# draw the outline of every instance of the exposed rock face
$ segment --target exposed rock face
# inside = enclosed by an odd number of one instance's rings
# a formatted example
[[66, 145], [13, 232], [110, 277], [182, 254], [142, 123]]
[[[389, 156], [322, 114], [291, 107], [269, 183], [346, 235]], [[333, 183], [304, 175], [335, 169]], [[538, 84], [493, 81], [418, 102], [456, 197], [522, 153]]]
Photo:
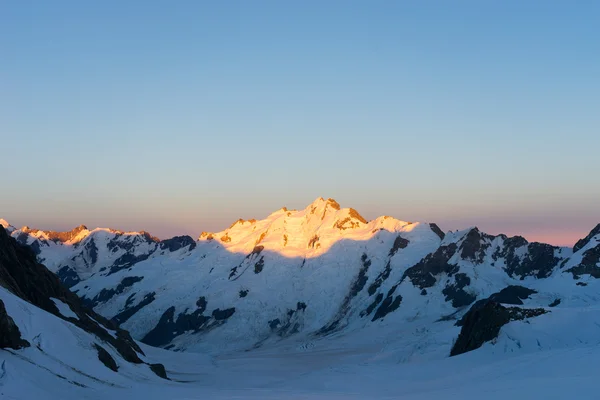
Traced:
[[485, 250], [489, 248], [494, 237], [481, 232], [477, 228], [473, 228], [466, 235], [460, 246], [461, 258], [469, 260], [478, 263], [482, 263], [486, 254]]
[[143, 261], [149, 258], [150, 254], [145, 254], [135, 255], [130, 253], [126, 253], [117, 259], [111, 267], [106, 275], [110, 275], [118, 272], [125, 269], [131, 268], [135, 264], [139, 262]]
[[409, 244], [410, 242], [406, 239], [404, 238], [400, 235], [398, 235], [394, 242], [394, 243], [388, 255], [390, 257], [394, 256], [398, 251], [398, 250], [406, 248]]
[[507, 308], [494, 301], [487, 300], [482, 304], [475, 304], [464, 317], [461, 331], [456, 341], [451, 350], [450, 356], [455, 356], [481, 347], [484, 343], [496, 339], [502, 326], [513, 320], [520, 320], [537, 316], [547, 312], [543, 309], [523, 309], [516, 307]]
[[145, 295], [141, 301], [134, 305], [133, 302], [133, 298], [135, 294], [130, 295], [127, 300], [124, 308], [117, 314], [110, 319], [119, 325], [125, 322], [130, 318], [137, 312], [154, 301], [156, 294], [154, 291]]
[[548, 244], [534, 242], [529, 244], [523, 237], [517, 236], [515, 237], [505, 238], [503, 247], [498, 249], [492, 257], [496, 260], [503, 257], [506, 261], [506, 265], [505, 270], [509, 276], [517, 276], [522, 280], [528, 276], [533, 276], [539, 279], [548, 277], [561, 260], [554, 255], [558, 248]]
[[[271, 320], [268, 323], [272, 332], [277, 334], [280, 337], [286, 337], [294, 334], [298, 332], [303, 322], [304, 310], [305, 312], [307, 305], [303, 302], [298, 302], [295, 309], [289, 309], [285, 316]], [[332, 327], [335, 328], [340, 321], [336, 321]], [[318, 334], [327, 333], [319, 331]]]
[[482, 346], [485, 342], [493, 340], [497, 337], [501, 327], [510, 321], [509, 311], [498, 303], [491, 301], [487, 301], [473, 308], [463, 317], [462, 328], [457, 340], [451, 350], [450, 356], [454, 356], [460, 354], [473, 350]]
[[80, 282], [79, 276], [75, 270], [71, 267], [67, 266], [63, 266], [56, 273], [63, 285], [69, 288], [73, 287], [75, 285]]
[[470, 304], [476, 299], [476, 295], [475, 295], [464, 290], [466, 286], [470, 285], [471, 279], [464, 273], [456, 273], [454, 276], [454, 282], [447, 285], [442, 291], [445, 297], [445, 301], [451, 301], [453, 307], [457, 308], [465, 306]]
[[65, 242], [73, 240], [76, 237], [83, 231], [88, 229], [85, 225], [81, 225], [69, 231], [60, 232], [54, 231], [48, 231], [32, 230], [25, 226], [22, 230], [26, 233], [34, 233], [43, 232], [51, 241], [58, 242]]
[[431, 223], [429, 224], [432, 231], [437, 234], [439, 238], [443, 240], [445, 237], [445, 233], [440, 229], [438, 225], [434, 223]]
[[94, 344], [95, 347], [98, 353], [98, 359], [108, 368], [116, 372], [118, 371], [118, 367], [116, 362], [114, 359], [104, 348], [97, 344]]
[[0, 300], [0, 348], [6, 348], [19, 349], [30, 346], [29, 342], [21, 338], [21, 334], [19, 329], [12, 318], [8, 314], [5, 308], [5, 306], [2, 300]]
[[192, 237], [188, 236], [177, 236], [170, 239], [167, 239], [160, 242], [160, 249], [167, 250], [171, 252], [176, 251], [187, 246], [189, 250], [193, 250], [196, 246], [196, 242]]
[[364, 252], [361, 257], [361, 261], [362, 265], [357, 275], [352, 282], [348, 293], [345, 297], [336, 314], [332, 321], [331, 321], [320, 329], [316, 334], [329, 334], [339, 329], [342, 318], [345, 317], [349, 310], [352, 299], [356, 297], [364, 288], [368, 279], [368, 270], [372, 263]]
[[471, 313], [484, 307], [490, 302], [514, 305], [522, 305], [524, 304], [522, 300], [528, 299], [530, 295], [537, 293], [536, 291], [522, 286], [515, 285], [511, 285], [493, 294], [486, 298], [479, 300], [472, 305], [468, 313], [463, 316], [456, 324], [458, 326], [464, 326], [467, 316]]
[[427, 256], [413, 267], [407, 269], [403, 275], [402, 280], [408, 277], [414, 286], [424, 289], [431, 287], [437, 282], [435, 276], [446, 273], [450, 276], [458, 271], [458, 266], [448, 264], [448, 261], [453, 257], [457, 250], [457, 246], [454, 242], [448, 245], [439, 247], [435, 252]]
[[381, 303], [374, 316], [371, 321], [375, 321], [383, 318], [388, 314], [396, 310], [400, 305], [403, 299], [401, 295], [394, 296], [395, 291], [398, 286], [393, 286], [388, 292], [386, 297]]
[[154, 364], [149, 364], [150, 369], [158, 376], [164, 379], [165, 379], [169, 380], [165, 368], [162, 364], [156, 363]]
[[91, 300], [86, 298], [87, 297], [82, 297], [82, 301], [88, 306], [92, 308], [98, 304], [109, 300], [116, 295], [120, 294], [127, 288], [132, 286], [136, 283], [142, 281], [143, 277], [134, 276], [130, 276], [122, 279], [118, 286], [114, 289], [102, 289], [102, 291]]
[[492, 294], [488, 299], [499, 303], [515, 305], [522, 305], [524, 304], [522, 300], [528, 299], [530, 295], [537, 293], [537, 291], [522, 286], [514, 285], [510, 285], [499, 292]]
[[391, 272], [391, 265], [389, 261], [388, 262], [383, 271], [379, 273], [371, 285], [369, 286], [368, 291], [369, 296], [371, 296], [377, 292], [377, 291], [383, 283], [385, 281], [388, 279]]
[[572, 273], [575, 279], [579, 279], [581, 275], [587, 274], [597, 279], [600, 278], [600, 267], [597, 266], [600, 262], [600, 246], [596, 246], [585, 251], [582, 258], [580, 264], [565, 271]]
[[201, 297], [196, 303], [197, 309], [188, 314], [187, 311], [180, 313], [175, 319], [175, 307], [171, 307], [164, 312], [158, 323], [141, 341], [152, 346], [163, 346], [168, 344], [177, 336], [185, 332], [192, 332], [197, 333], [201, 331], [208, 331], [226, 322], [235, 312], [235, 308], [231, 308], [223, 310], [217, 309], [213, 310], [211, 316], [204, 315], [207, 305], [205, 298]]
[[574, 253], [580, 250], [588, 244], [595, 236], [600, 235], [600, 224], [598, 224], [586, 237], [580, 240], [574, 245], [573, 249]]

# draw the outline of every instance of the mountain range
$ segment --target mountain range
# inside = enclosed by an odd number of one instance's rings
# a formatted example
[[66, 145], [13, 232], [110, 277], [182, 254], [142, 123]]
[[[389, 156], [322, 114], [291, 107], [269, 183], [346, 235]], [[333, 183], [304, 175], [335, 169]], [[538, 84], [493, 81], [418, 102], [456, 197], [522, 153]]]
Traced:
[[[198, 239], [183, 235], [162, 241], [146, 232], [124, 232], [112, 229], [79, 227], [65, 233], [24, 228], [17, 229], [2, 219], [2, 226], [16, 242], [26, 247], [78, 297], [82, 304], [146, 345], [182, 352], [221, 354], [289, 345], [309, 349], [322, 343], [369, 342], [385, 343], [397, 349], [394, 356], [403, 361], [432, 359], [461, 354], [493, 341], [510, 326], [530, 325], [532, 320], [554, 327], [536, 339], [538, 348], [555, 347], [557, 342], [588, 341], [589, 337], [564, 337], [560, 323], [598, 305], [599, 296], [596, 279], [600, 277], [600, 224], [572, 248], [529, 242], [520, 236], [489, 235], [474, 227], [446, 233], [433, 223], [408, 222], [385, 216], [368, 221], [352, 208], [342, 208], [335, 200], [319, 198], [303, 210], [279, 209], [263, 220], [239, 220], [221, 232], [203, 232]], [[516, 335], [505, 348], [520, 348], [523, 340]]]

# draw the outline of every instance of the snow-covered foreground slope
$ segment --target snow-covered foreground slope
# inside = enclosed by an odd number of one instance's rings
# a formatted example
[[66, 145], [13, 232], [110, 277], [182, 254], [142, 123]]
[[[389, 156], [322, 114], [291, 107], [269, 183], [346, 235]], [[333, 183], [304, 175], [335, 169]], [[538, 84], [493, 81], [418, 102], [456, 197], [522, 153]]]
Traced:
[[4, 228], [0, 227], [0, 398], [42, 398], [51, 397], [56, 381], [65, 381], [74, 391], [96, 387], [127, 385], [132, 379], [153, 381], [166, 378], [163, 365], [151, 363], [129, 334], [101, 316], [82, 306], [80, 299], [61, 285], [57, 277], [36, 261], [35, 254], [28, 248], [20, 245], [8, 236]]
[[[66, 345], [57, 346], [60, 361], [47, 357], [29, 357], [48, 369], [23, 361], [23, 356], [30, 356], [23, 350], [7, 353], [0, 350], [0, 397], [10, 399], [127, 399], [276, 399], [504, 399], [508, 398], [521, 399], [541, 398], [558, 399], [597, 399], [595, 378], [600, 370], [597, 361], [600, 356], [599, 330], [590, 326], [600, 322], [600, 313], [597, 309], [590, 314], [565, 319], [553, 316], [532, 319], [533, 331], [524, 323], [511, 323], [502, 332], [495, 345], [487, 344], [480, 349], [456, 357], [425, 361], [401, 362], [397, 349], [392, 346], [371, 344], [366, 337], [346, 337], [340, 345], [334, 340], [324, 339], [311, 348], [280, 343], [269, 348], [210, 357], [196, 353], [179, 353], [144, 347], [146, 355], [164, 363], [172, 381], [160, 380], [135, 367], [128, 368], [120, 375], [93, 365], [85, 352], [65, 356], [65, 351], [72, 349]], [[562, 336], [564, 332], [547, 330], [560, 325], [566, 332], [574, 320], [589, 321], [583, 327], [588, 337], [595, 336], [595, 340], [587, 343], [577, 343], [580, 338], [543, 350], [534, 343], [541, 338], [551, 339], [554, 334]], [[99, 379], [91, 379], [69, 366], [73, 366]], [[515, 340], [520, 340], [522, 348], [517, 351]], [[52, 340], [58, 341], [59, 337], [47, 337], [48, 343]]]
[[[137, 382], [157, 382], [162, 380], [144, 363], [132, 363], [124, 360], [117, 350], [97, 336], [85, 331], [72, 323], [61, 319], [15, 296], [0, 286], [0, 299], [4, 304], [8, 314], [19, 328], [22, 338], [31, 345], [21, 349], [0, 349], [0, 399], [46, 399], [85, 398], [88, 394], [103, 393], [106, 388], [129, 388]], [[99, 360], [97, 346], [101, 346], [117, 364], [118, 372], [111, 370]], [[138, 354], [142, 361], [148, 360], [144, 355]], [[106, 331], [110, 334], [116, 335], [116, 331]]]

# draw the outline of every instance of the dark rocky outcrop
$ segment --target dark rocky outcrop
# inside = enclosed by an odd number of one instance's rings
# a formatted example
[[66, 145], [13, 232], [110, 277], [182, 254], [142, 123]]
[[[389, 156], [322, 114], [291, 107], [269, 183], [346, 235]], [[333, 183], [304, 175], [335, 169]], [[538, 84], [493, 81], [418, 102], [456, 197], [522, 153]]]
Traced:
[[254, 265], [254, 273], [256, 274], [261, 273], [264, 267], [264, 257], [261, 257]]
[[28, 234], [34, 234], [40, 232], [45, 233], [50, 240], [57, 243], [60, 242], [66, 242], [72, 240], [84, 230], [87, 230], [87, 227], [85, 225], [81, 225], [69, 231], [60, 232], [54, 231], [42, 231], [35, 229], [30, 229], [27, 227], [23, 227], [23, 233]]
[[394, 256], [398, 251], [398, 250], [406, 248], [409, 244], [409, 240], [406, 239], [399, 235], [398, 235], [395, 240], [392, 247], [389, 252], [388, 255], [390, 257]]
[[594, 236], [600, 235], [600, 224], [598, 224], [586, 237], [580, 240], [574, 245], [573, 249], [574, 253], [580, 250], [584, 247], [591, 241]]
[[160, 242], [160, 248], [163, 250], [168, 250], [169, 252], [173, 252], [185, 247], [189, 246], [189, 250], [193, 250], [196, 246], [196, 241], [192, 237], [185, 235], [187, 236], [176, 236], [170, 239], [167, 239]]
[[[506, 238], [502, 247], [495, 252], [492, 257], [495, 261], [503, 257], [506, 261], [506, 265], [505, 270], [510, 277], [517, 276], [522, 280], [528, 276], [533, 276], [539, 279], [548, 277], [561, 260], [554, 255], [557, 247], [547, 244], [534, 242], [530, 243], [520, 236]], [[523, 247], [527, 247], [522, 257], [518, 256], [519, 252], [523, 252]]]
[[131, 305], [135, 294], [130, 295], [126, 301], [124, 309], [119, 312], [119, 313], [110, 319], [118, 325], [119, 325], [125, 322], [140, 310], [151, 303], [155, 300], [155, 291], [150, 293], [146, 294], [140, 302], [133, 306]]
[[169, 308], [164, 312], [156, 326], [149, 332], [144, 337], [141, 341], [152, 346], [164, 346], [170, 343], [176, 337], [188, 331], [195, 333], [208, 331], [226, 322], [235, 312], [235, 308], [230, 308], [222, 310], [216, 308], [210, 316], [204, 315], [207, 304], [205, 297], [200, 297], [196, 304], [198, 308], [189, 314], [186, 311], [175, 316], [175, 306]]
[[167, 375], [165, 368], [162, 364], [156, 363], [152, 364], [148, 364], [151, 370], [158, 376], [164, 379], [169, 380], [170, 380]]
[[350, 299], [356, 296], [365, 286], [368, 279], [367, 273], [369, 268], [371, 265], [371, 261], [367, 257], [367, 255], [363, 253], [361, 257], [362, 266], [359, 271], [358, 275], [353, 282], [350, 289], [349, 296]]
[[268, 321], [269, 326], [272, 331], [276, 331], [279, 327], [281, 323], [281, 319], [278, 318]]
[[[491, 302], [514, 305], [523, 305], [523, 300], [527, 299], [531, 295], [537, 293], [537, 291], [524, 287], [516, 285], [510, 285], [498, 292], [494, 293], [487, 298], [479, 300], [472, 305], [469, 312], [473, 312], [484, 307], [487, 303]], [[465, 323], [465, 319], [468, 314], [467, 312], [461, 319], [457, 321], [456, 325], [461, 326]]]
[[[256, 245], [253, 249], [244, 259], [244, 261], [230, 270], [229, 279], [234, 280], [238, 279], [246, 270], [251, 263], [258, 258], [264, 249], [264, 246], [260, 245]], [[254, 264], [254, 272], [257, 274], [261, 272], [264, 266], [264, 257], [261, 256]], [[241, 270], [240, 274], [237, 270]]]
[[305, 302], [298, 302], [295, 309], [289, 309], [284, 317], [272, 319], [268, 323], [271, 331], [281, 337], [286, 337], [298, 333], [303, 322], [302, 319], [307, 306]]
[[113, 239], [106, 245], [111, 251], [115, 252], [119, 250], [123, 250], [129, 252], [134, 249], [141, 244], [144, 243], [152, 245], [161, 242], [158, 238], [145, 231], [140, 231], [138, 235], [127, 235], [121, 231], [110, 230], [115, 235]]
[[351, 208], [348, 209], [348, 214], [350, 218], [355, 219], [364, 224], [367, 224], [368, 222], [365, 218], [358, 213], [355, 209]]
[[72, 267], [68, 266], [63, 266], [57, 270], [57, 275], [62, 283], [68, 288], [70, 288], [74, 286], [81, 281], [80, 277], [77, 273]]
[[503, 289], [499, 292], [492, 294], [488, 299], [499, 303], [515, 305], [522, 305], [524, 304], [522, 300], [528, 299], [530, 295], [537, 293], [537, 291], [522, 286], [514, 285], [510, 285]]
[[571, 268], [566, 271], [572, 273], [575, 279], [579, 279], [583, 275], [589, 275], [596, 279], [600, 279], [600, 267], [597, 266], [600, 262], [600, 245], [589, 249], [584, 252], [582, 258], [581, 262], [576, 266]]
[[212, 315], [214, 319], [218, 321], [222, 321], [227, 319], [231, 317], [235, 312], [235, 307], [226, 309], [222, 310], [218, 309], [213, 310]]
[[462, 242], [459, 249], [462, 258], [478, 263], [483, 263], [486, 254], [486, 250], [491, 246], [491, 241], [496, 237], [480, 232], [478, 228], [473, 228], [467, 233]]
[[108, 368], [116, 372], [118, 371], [118, 367], [116, 362], [114, 359], [104, 348], [97, 344], [94, 344], [94, 346], [97, 351], [98, 359]]
[[402, 301], [402, 296], [398, 295], [394, 297], [395, 290], [397, 289], [397, 285], [394, 285], [388, 292], [386, 298], [382, 302], [372, 319], [372, 321], [376, 321], [376, 320], [384, 318], [388, 314], [396, 310], [400, 305]]
[[151, 253], [147, 254], [135, 255], [130, 253], [126, 253], [117, 259], [110, 268], [110, 269], [107, 275], [110, 275], [125, 269], [130, 268], [134, 265], [149, 258]]
[[450, 277], [459, 270], [458, 266], [447, 263], [457, 251], [457, 245], [454, 243], [439, 247], [435, 252], [428, 255], [418, 263], [412, 267], [408, 268], [402, 276], [401, 282], [408, 277], [411, 281], [413, 285], [421, 289], [425, 289], [433, 286], [436, 282], [435, 276], [445, 273]]
[[465, 315], [462, 320], [463, 324], [459, 335], [451, 350], [450, 356], [455, 356], [481, 347], [484, 343], [492, 340], [498, 337], [501, 327], [511, 321], [534, 317], [548, 312], [543, 309], [523, 309], [516, 307], [507, 308], [494, 301], [488, 300], [481, 304], [475, 304]]
[[31, 346], [29, 342], [21, 338], [21, 334], [19, 329], [12, 318], [8, 314], [5, 308], [5, 306], [2, 300], [0, 300], [0, 348], [20, 349]]
[[113, 289], [102, 289], [92, 300], [82, 297], [82, 301], [89, 307], [93, 308], [97, 306], [98, 304], [103, 303], [124, 292], [128, 288], [132, 286], [136, 283], [141, 281], [144, 277], [136, 276], [130, 276], [122, 279], [120, 283]]
[[464, 290], [466, 286], [470, 285], [471, 279], [464, 273], [456, 273], [454, 276], [454, 282], [447, 284], [445, 288], [442, 291], [445, 297], [446, 301], [452, 301], [452, 306], [456, 308], [465, 306], [470, 304], [476, 299], [476, 295], [475, 295]]
[[[184, 325], [183, 320], [179, 318], [175, 320], [175, 308], [173, 305], [163, 313], [156, 326], [142, 338], [142, 342], [152, 346], [163, 346], [168, 344], [174, 338], [185, 331], [181, 325]], [[205, 317], [200, 314], [196, 316], [201, 319], [196, 319], [198, 330], [209, 318]]]
[[369, 296], [371, 296], [376, 293], [379, 288], [383, 283], [384, 281], [388, 279], [391, 272], [391, 266], [389, 260], [381, 274], [380, 272], [378, 275], [375, 279], [371, 285], [369, 285], [368, 292]]
[[371, 304], [364, 310], [360, 313], [361, 318], [362, 317], [370, 315], [375, 309], [382, 301], [384, 296], [383, 293], [378, 293], [377, 295]]
[[[333, 226], [333, 227], [341, 230], [352, 229], [356, 228], [360, 226], [360, 224], [358, 221], [354, 221], [351, 217], [346, 217], [346, 218], [336, 221], [336, 222]], [[324, 213], [323, 218], [325, 215]]]
[[32, 250], [36, 256], [39, 256], [41, 252], [41, 247], [40, 242], [39, 240], [35, 240], [29, 245]]
[[430, 223], [429, 225], [431, 230], [442, 240], [445, 238], [445, 233], [440, 229], [438, 225], [434, 223]]
[[355, 298], [364, 288], [368, 279], [367, 273], [372, 262], [368, 258], [367, 253], [362, 253], [361, 260], [362, 265], [357, 276], [355, 278], [351, 284], [348, 294], [346, 295], [335, 316], [329, 323], [319, 329], [316, 334], [319, 335], [324, 335], [329, 334], [335, 331], [340, 327], [340, 323], [347, 314], [350, 308], [350, 304], [353, 298]]
[[206, 298], [203, 296], [201, 296], [196, 302], [196, 306], [197, 306], [200, 313], [202, 313], [206, 310], [207, 304]]
[[89, 238], [91, 239], [87, 240], [84, 246], [84, 254], [87, 255], [87, 259], [89, 259], [92, 264], [96, 264], [98, 257], [98, 249], [95, 242], [94, 238]]

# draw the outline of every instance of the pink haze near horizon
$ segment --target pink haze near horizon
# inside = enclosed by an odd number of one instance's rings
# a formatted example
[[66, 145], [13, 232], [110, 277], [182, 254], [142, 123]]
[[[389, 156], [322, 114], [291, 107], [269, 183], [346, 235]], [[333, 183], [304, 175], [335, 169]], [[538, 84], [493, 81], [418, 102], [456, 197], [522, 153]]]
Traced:
[[[9, 212], [0, 216], [16, 227], [28, 226], [37, 229], [63, 231], [82, 224], [91, 229], [98, 227], [117, 229], [127, 231], [138, 231], [145, 230], [162, 239], [180, 235], [189, 235], [196, 239], [203, 231], [216, 232], [224, 230], [238, 219], [262, 219], [286, 204], [275, 205], [265, 204], [225, 204], [220, 207], [215, 204], [206, 204], [194, 211], [163, 206], [152, 212], [141, 207], [136, 210], [126, 208], [122, 211], [100, 207], [96, 210], [75, 208], [50, 211], [46, 209], [33, 208], [33, 212], [21, 213]], [[561, 246], [571, 246], [578, 240], [586, 236], [589, 232], [600, 220], [587, 220], [587, 218], [563, 217], [547, 218], [545, 214], [538, 215], [534, 214], [524, 218], [517, 213], [511, 214], [507, 210], [494, 215], [479, 213], [472, 209], [469, 214], [458, 208], [450, 210], [440, 210], [432, 206], [431, 210], [389, 205], [376, 206], [373, 201], [363, 202], [358, 201], [356, 206], [350, 198], [348, 202], [340, 202], [341, 206], [354, 208], [366, 218], [370, 220], [382, 215], [389, 215], [398, 219], [413, 222], [432, 222], [438, 224], [443, 231], [461, 230], [474, 226], [487, 233], [495, 235], [502, 233], [511, 236], [519, 235], [531, 242], [536, 241]], [[290, 209], [303, 209], [313, 200], [308, 200], [303, 203], [295, 202]]]

